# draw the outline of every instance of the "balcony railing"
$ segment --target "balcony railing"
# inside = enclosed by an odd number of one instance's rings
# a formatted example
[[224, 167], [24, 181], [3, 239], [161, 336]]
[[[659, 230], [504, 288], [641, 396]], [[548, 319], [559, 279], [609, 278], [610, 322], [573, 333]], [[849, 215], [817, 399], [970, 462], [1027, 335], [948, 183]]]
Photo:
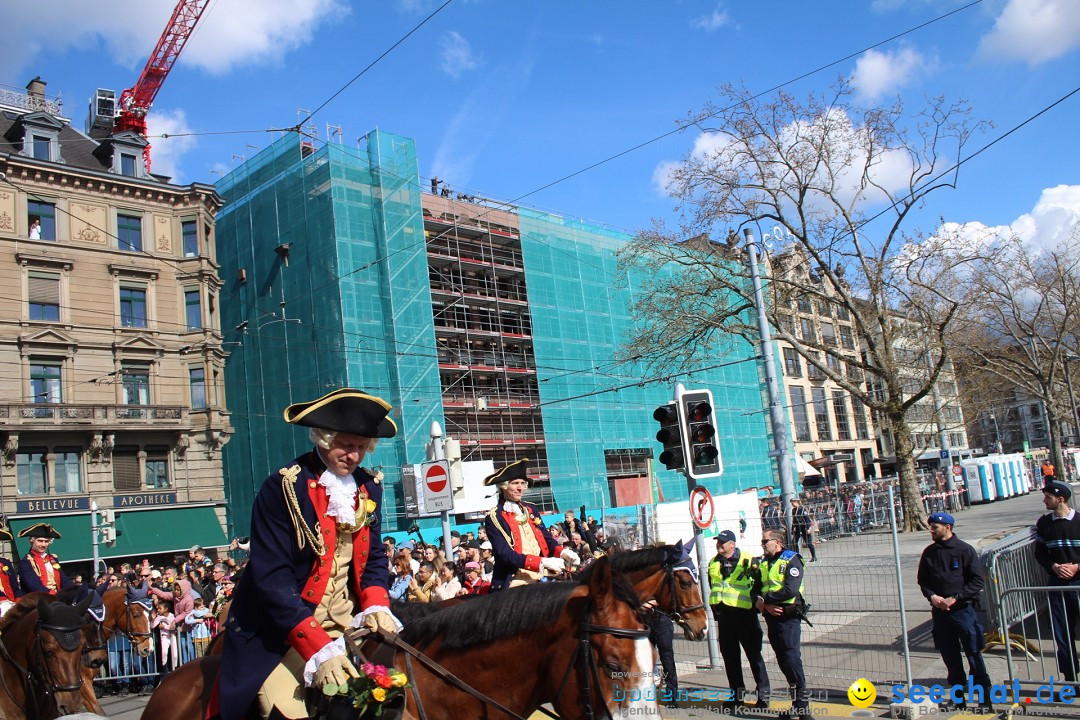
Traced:
[[0, 417], [5, 425], [62, 425], [83, 424], [94, 425], [110, 423], [153, 425], [183, 425], [189, 421], [188, 409], [182, 406], [138, 405], [112, 405], [61, 403], [0, 403]]

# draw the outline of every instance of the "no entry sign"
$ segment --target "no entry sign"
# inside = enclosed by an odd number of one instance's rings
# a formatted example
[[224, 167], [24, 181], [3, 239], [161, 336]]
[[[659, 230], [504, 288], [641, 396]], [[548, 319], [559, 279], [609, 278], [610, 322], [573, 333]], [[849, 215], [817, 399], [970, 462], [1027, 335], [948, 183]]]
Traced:
[[451, 511], [453, 507], [452, 489], [449, 482], [449, 465], [446, 460], [421, 464], [423, 481], [422, 488], [424, 509], [429, 512]]

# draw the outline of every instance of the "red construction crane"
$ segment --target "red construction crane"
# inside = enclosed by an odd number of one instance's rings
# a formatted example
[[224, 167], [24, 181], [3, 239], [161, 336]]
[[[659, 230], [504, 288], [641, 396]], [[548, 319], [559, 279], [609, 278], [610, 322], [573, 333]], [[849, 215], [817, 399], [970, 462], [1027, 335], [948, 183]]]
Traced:
[[[118, 112], [113, 128], [113, 134], [131, 130], [146, 138], [147, 133], [146, 117], [157, 95], [210, 0], [178, 0], [170, 20], [148, 60], [136, 84], [122, 92], [118, 105]], [[150, 169], [150, 148], [148, 144], [144, 150], [144, 159], [147, 173]]]

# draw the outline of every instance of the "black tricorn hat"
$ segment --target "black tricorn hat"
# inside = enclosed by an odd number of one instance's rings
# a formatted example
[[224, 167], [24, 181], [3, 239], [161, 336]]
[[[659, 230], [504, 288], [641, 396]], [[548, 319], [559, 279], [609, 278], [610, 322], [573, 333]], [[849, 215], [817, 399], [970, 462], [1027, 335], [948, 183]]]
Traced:
[[490, 485], [497, 484], [518, 479], [522, 479], [528, 481], [528, 477], [526, 473], [526, 468], [530, 460], [527, 458], [522, 458], [515, 462], [507, 465], [498, 471], [488, 476], [484, 480], [484, 485]]
[[36, 538], [41, 537], [55, 539], [60, 539], [61, 535], [53, 526], [47, 523], [42, 522], [31, 525], [18, 533], [19, 538]]
[[368, 438], [391, 438], [397, 434], [397, 425], [387, 415], [393, 407], [384, 400], [352, 388], [340, 388], [314, 401], [290, 404], [284, 411], [284, 420], [292, 424], [351, 434]]
[[14, 538], [11, 532], [6, 526], [0, 525], [0, 540], [13, 540]]

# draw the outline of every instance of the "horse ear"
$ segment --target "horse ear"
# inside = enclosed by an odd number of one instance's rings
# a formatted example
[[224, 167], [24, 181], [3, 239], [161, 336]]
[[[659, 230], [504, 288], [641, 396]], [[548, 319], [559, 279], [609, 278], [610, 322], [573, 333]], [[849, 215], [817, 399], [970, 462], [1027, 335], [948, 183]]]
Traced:
[[93, 598], [93, 590], [91, 593], [86, 595], [83, 600], [78, 603], [74, 606], [80, 617], [87, 612]]
[[45, 595], [38, 598], [38, 613], [40, 620], [46, 623], [50, 622], [52, 618], [53, 612], [51, 605]]
[[607, 556], [603, 556], [592, 564], [589, 580], [590, 596], [597, 607], [603, 606], [612, 594], [612, 575], [610, 561]]

